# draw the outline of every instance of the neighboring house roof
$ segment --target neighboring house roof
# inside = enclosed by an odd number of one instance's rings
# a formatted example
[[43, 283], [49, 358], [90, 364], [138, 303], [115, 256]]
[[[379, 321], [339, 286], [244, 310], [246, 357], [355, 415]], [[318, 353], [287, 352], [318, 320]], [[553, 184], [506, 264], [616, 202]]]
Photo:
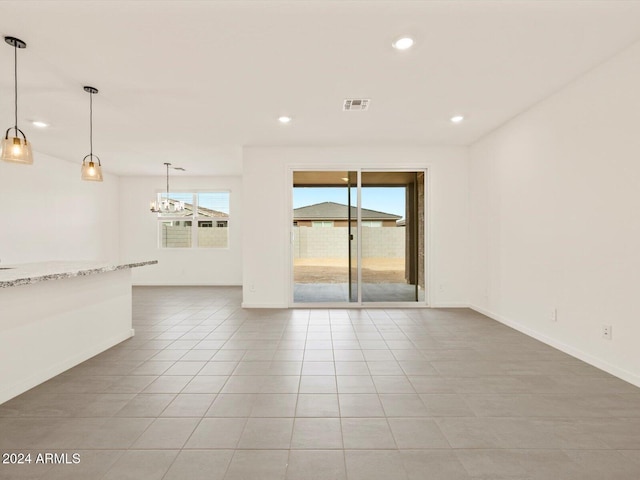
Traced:
[[[198, 216], [207, 217], [228, 219], [229, 215], [227, 213], [215, 210], [209, 209], [203, 207], [199, 207], [198, 210]], [[191, 207], [191, 209], [193, 205], [185, 204], [185, 208]]]
[[[218, 218], [228, 219], [229, 214], [223, 212], [202, 207], [198, 208], [197, 216], [203, 217]], [[193, 204], [187, 203], [185, 201], [185, 213], [190, 216], [193, 212]], [[170, 198], [169, 200], [170, 204], [174, 204], [178, 201]]]
[[[294, 220], [348, 220], [348, 205], [331, 202], [323, 202], [294, 209]], [[362, 219], [367, 220], [397, 220], [403, 217], [396, 215], [363, 208], [361, 210]], [[357, 219], [357, 208], [352, 206], [351, 209], [351, 219]]]

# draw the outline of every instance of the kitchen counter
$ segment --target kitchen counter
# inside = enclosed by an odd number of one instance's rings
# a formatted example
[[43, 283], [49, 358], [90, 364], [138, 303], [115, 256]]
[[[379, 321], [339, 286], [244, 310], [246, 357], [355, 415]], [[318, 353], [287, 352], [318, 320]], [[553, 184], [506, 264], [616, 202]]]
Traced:
[[62, 261], [0, 266], [0, 404], [134, 336], [132, 321], [132, 268], [158, 264], [157, 260], [122, 263]]
[[73, 261], [59, 261], [32, 263], [13, 265], [0, 265], [0, 288], [4, 288], [37, 283], [40, 282], [80, 276], [91, 275], [124, 269], [140, 267], [148, 265], [157, 264], [157, 260], [152, 260], [143, 262], [110, 264], [103, 262]]

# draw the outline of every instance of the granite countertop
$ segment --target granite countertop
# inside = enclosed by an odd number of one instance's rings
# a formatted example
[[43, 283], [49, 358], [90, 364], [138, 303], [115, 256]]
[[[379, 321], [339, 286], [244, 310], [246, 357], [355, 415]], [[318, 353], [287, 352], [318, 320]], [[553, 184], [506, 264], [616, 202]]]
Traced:
[[37, 283], [45, 281], [96, 274], [125, 269], [157, 264], [158, 260], [152, 260], [133, 263], [114, 263], [83, 261], [60, 261], [44, 262], [10, 265], [4, 265], [0, 264], [0, 288], [4, 288]]

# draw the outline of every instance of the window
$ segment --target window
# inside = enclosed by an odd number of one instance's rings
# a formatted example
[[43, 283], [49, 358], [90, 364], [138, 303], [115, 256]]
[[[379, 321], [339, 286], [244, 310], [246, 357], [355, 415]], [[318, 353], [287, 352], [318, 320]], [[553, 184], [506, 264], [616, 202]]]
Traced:
[[313, 227], [332, 227], [334, 226], [334, 222], [332, 221], [313, 221], [312, 224]]
[[361, 223], [362, 227], [382, 227], [382, 221], [364, 221], [364, 219]]
[[[229, 241], [228, 236], [228, 228], [230, 217], [229, 200], [230, 192], [196, 192], [194, 193], [170, 193], [169, 203], [180, 201], [184, 202], [185, 209], [179, 212], [158, 214], [159, 232], [159, 248], [228, 248]], [[158, 201], [166, 200], [166, 194], [159, 193]]]

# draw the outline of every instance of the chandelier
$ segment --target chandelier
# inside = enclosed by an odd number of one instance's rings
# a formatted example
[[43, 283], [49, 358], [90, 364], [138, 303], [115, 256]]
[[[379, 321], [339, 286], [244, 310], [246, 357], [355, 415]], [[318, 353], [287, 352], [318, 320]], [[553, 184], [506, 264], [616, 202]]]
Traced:
[[174, 213], [183, 211], [185, 209], [185, 205], [183, 201], [174, 200], [170, 199], [169, 192], [169, 168], [172, 164], [165, 162], [167, 183], [166, 184], [166, 196], [162, 201], [155, 200], [150, 202], [150, 211], [154, 213]]

